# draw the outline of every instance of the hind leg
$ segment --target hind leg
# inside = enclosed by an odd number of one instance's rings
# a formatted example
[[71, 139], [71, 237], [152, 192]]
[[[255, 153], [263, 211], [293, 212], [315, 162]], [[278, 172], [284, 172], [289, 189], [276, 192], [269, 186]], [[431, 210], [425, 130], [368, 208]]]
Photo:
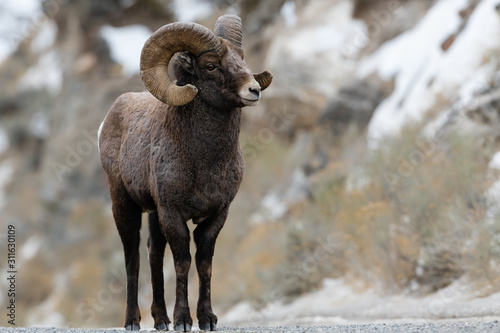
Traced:
[[140, 235], [142, 209], [130, 197], [123, 187], [116, 186], [111, 189], [112, 209], [116, 225], [123, 244], [127, 277], [127, 304], [125, 326], [126, 330], [136, 331], [140, 329], [140, 323], [141, 317], [138, 302], [139, 253]]
[[160, 228], [158, 220], [158, 215], [155, 211], [154, 213], [149, 213], [149, 229], [150, 233], [148, 241], [149, 261], [151, 272], [151, 277], [153, 293], [153, 301], [151, 307], [151, 312], [155, 323], [154, 325], [157, 330], [168, 330], [168, 326], [170, 322], [166, 310], [164, 295], [164, 288], [163, 265], [164, 256], [166, 245], [166, 240]]

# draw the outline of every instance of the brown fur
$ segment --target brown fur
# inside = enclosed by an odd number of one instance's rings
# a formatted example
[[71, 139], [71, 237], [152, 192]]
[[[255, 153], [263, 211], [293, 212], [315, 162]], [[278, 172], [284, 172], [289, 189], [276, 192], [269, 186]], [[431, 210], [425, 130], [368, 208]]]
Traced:
[[[183, 53], [176, 59], [175, 70], [178, 85], [190, 83], [200, 90], [194, 100], [186, 105], [174, 107], [162, 103], [148, 92], [123, 94], [116, 101], [106, 116], [99, 141], [101, 160], [108, 177], [115, 221], [124, 246], [127, 275], [127, 306], [125, 327], [129, 330], [140, 329], [140, 315], [137, 303], [137, 284], [139, 264], [139, 234], [142, 212], [149, 212], [150, 237], [148, 243], [153, 289], [153, 302], [151, 307], [156, 329], [166, 329], [170, 321], [166, 312], [163, 289], [163, 254], [168, 243], [173, 254], [176, 274], [176, 300], [174, 312], [174, 329], [189, 331], [192, 325], [187, 297], [187, 280], [191, 259], [189, 251], [190, 234], [186, 223], [190, 220], [198, 224], [194, 232], [194, 239], [197, 247], [196, 262], [200, 284], [197, 314], [201, 330], [216, 330], [217, 317], [212, 313], [210, 289], [212, 258], [217, 237], [226, 220], [229, 206], [236, 194], [242, 179], [244, 167], [238, 140], [241, 118], [241, 107], [245, 105], [239, 95], [240, 89], [252, 81], [253, 77], [243, 60], [243, 50], [222, 39], [223, 49], [221, 54], [209, 52], [196, 57], [188, 53]], [[215, 70], [207, 70], [208, 63], [217, 65]]]

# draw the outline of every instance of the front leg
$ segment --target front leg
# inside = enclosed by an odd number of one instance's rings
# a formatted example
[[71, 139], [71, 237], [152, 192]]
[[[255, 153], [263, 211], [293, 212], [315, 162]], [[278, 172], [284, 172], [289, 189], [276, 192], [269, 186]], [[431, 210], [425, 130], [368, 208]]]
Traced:
[[215, 247], [216, 239], [226, 220], [228, 212], [227, 206], [220, 211], [197, 226], [194, 232], [194, 239], [197, 247], [196, 258], [196, 263], [199, 279], [199, 298], [197, 308], [197, 317], [199, 321], [199, 329], [205, 331], [215, 331], [217, 327], [217, 316], [214, 315], [211, 304], [211, 288], [212, 260]]
[[164, 288], [163, 265], [166, 242], [165, 236], [161, 230], [158, 220], [158, 215], [155, 211], [149, 214], [149, 225], [150, 235], [148, 241], [148, 246], [149, 260], [151, 271], [151, 277], [153, 293], [153, 301], [151, 307], [151, 313], [154, 319], [154, 327], [158, 330], [168, 330], [168, 326], [170, 322], [166, 310], [164, 295]]
[[186, 223], [175, 209], [158, 209], [160, 227], [164, 234], [167, 242], [170, 246], [173, 256], [176, 274], [176, 300], [174, 310], [174, 330], [188, 332], [191, 330], [192, 324], [188, 302], [188, 274], [191, 262], [190, 247], [190, 237], [189, 230]]

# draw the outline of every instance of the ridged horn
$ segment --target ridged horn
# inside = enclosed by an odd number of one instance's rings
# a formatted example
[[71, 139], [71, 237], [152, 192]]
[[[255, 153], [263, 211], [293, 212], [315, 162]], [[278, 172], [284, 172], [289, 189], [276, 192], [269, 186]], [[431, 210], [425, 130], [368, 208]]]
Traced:
[[168, 66], [172, 57], [176, 52], [187, 51], [197, 56], [204, 52], [211, 51], [219, 52], [223, 49], [220, 40], [208, 29], [196, 23], [178, 22], [165, 25], [154, 32], [152, 36], [146, 41], [142, 50], [140, 64], [140, 71], [141, 77], [146, 87], [152, 95], [161, 101], [169, 105], [178, 106], [186, 104], [193, 100], [199, 90], [195, 86], [188, 84], [184, 86], [177, 86], [170, 78], [168, 74]]
[[254, 75], [255, 80], [259, 83], [260, 86], [262, 91], [266, 89], [271, 83], [273, 78], [273, 75], [267, 70], [265, 70], [265, 71], [261, 73], [255, 74]]
[[241, 48], [242, 36], [242, 21], [239, 16], [227, 14], [219, 17], [215, 25], [214, 32], [217, 37], [221, 37], [225, 39], [237, 47]]

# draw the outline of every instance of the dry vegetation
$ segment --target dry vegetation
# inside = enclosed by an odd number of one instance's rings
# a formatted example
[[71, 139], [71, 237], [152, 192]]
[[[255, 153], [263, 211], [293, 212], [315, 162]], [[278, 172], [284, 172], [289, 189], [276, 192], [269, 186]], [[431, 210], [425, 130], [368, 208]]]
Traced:
[[[282, 220], [269, 222], [249, 228], [243, 241], [235, 243], [237, 250], [218, 254], [221, 262], [237, 253], [238, 261], [234, 290], [242, 298], [254, 300], [256, 306], [277, 297], [293, 297], [318, 286], [324, 277], [350, 276], [386, 292], [399, 292], [407, 290], [420, 295], [443, 288], [463, 275], [487, 293], [500, 286], [500, 242], [497, 235], [500, 227], [500, 216], [486, 216], [490, 203], [486, 193], [498, 175], [487, 167], [492, 155], [498, 148], [494, 143], [486, 142], [483, 138], [455, 131], [435, 141], [421, 137], [423, 122], [405, 128], [401, 137], [385, 139], [384, 144], [373, 150], [358, 151], [357, 177], [347, 177], [353, 170], [353, 157], [346, 152], [353, 147], [351, 139], [339, 139], [340, 144], [332, 145], [330, 151], [333, 163], [311, 177], [313, 200], [296, 204]], [[283, 153], [259, 155], [260, 163], [272, 166], [283, 160]], [[255, 171], [251, 171], [255, 187], [259, 178]], [[265, 179], [274, 173], [270, 170], [259, 176]], [[353, 134], [347, 131], [345, 137]], [[219, 247], [221, 251], [226, 244]]]

